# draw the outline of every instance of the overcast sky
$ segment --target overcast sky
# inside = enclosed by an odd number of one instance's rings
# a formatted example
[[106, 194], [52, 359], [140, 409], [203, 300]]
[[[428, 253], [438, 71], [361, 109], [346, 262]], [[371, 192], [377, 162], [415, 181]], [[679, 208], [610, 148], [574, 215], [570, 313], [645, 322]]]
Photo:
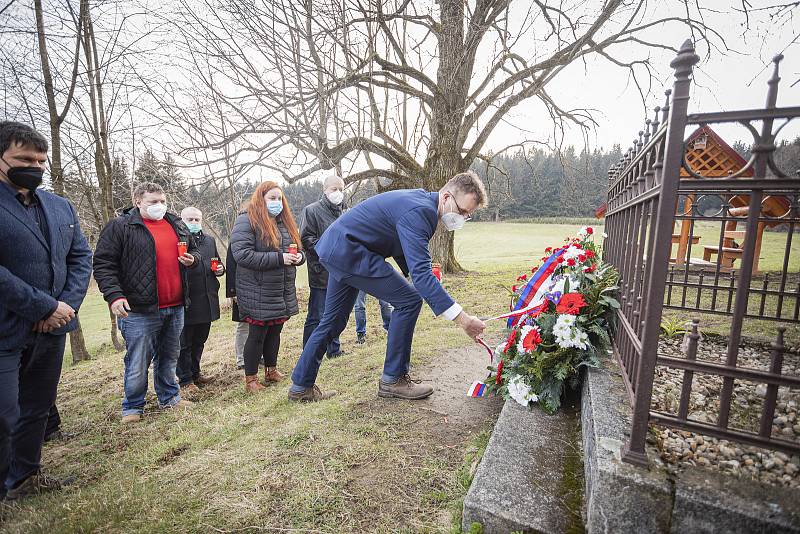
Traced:
[[[788, 21], [780, 30], [755, 28], [743, 34], [743, 17], [728, 15], [726, 24], [715, 23], [732, 50], [725, 53], [715, 50], [707, 58], [705, 47], [698, 50], [702, 58], [697, 68], [688, 112], [722, 111], [763, 107], [766, 99], [767, 81], [772, 75], [772, 57], [785, 50], [780, 70], [782, 78], [778, 101], [779, 106], [800, 106], [800, 45], [792, 43], [800, 27], [795, 21]], [[589, 138], [590, 147], [610, 147], [616, 142], [626, 149], [643, 125], [645, 111], [639, 91], [621, 68], [596, 58], [591, 63], [573, 65], [553, 82], [550, 92], [562, 106], [596, 108], [595, 118], [599, 124]], [[551, 135], [549, 118], [533, 103], [515, 112], [509, 122], [497, 130], [490, 143], [493, 148], [498, 149], [520, 138], [519, 127], [529, 130], [531, 139]], [[663, 91], [672, 84], [673, 74], [668, 65], [674, 57], [674, 52], [652, 53], [651, 62], [658, 71], [659, 85], [653, 87], [648, 98], [648, 118], [653, 116], [652, 108], [663, 103]], [[750, 135], [742, 126], [714, 127], [730, 143], [736, 140], [752, 141]], [[788, 125], [781, 133], [780, 139], [792, 139], [800, 135], [800, 123]], [[573, 129], [565, 139], [566, 143], [583, 146], [584, 142], [578, 129]], [[678, 47], [689, 35], [685, 32], [663, 40]], [[701, 1], [704, 6], [731, 5], [727, 0]], [[752, 2], [758, 5], [766, 2]]]

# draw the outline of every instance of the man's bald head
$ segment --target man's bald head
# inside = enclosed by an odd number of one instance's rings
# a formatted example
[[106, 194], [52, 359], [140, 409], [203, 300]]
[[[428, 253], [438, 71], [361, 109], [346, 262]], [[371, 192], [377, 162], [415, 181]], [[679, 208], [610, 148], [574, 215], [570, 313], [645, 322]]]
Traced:
[[344, 179], [335, 174], [331, 174], [324, 179], [323, 184], [323, 189], [326, 194], [328, 194], [334, 191], [343, 191], [345, 187]]
[[181, 212], [181, 218], [186, 225], [192, 224], [202, 225], [202, 212], [198, 208], [191, 206], [184, 208]]

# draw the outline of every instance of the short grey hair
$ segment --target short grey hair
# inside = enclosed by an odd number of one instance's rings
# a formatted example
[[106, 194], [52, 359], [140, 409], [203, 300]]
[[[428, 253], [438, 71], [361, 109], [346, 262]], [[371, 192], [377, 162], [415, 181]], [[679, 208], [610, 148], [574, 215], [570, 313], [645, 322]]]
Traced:
[[327, 189], [332, 181], [335, 180], [341, 181], [344, 185], [344, 181], [343, 178], [338, 175], [334, 173], [334, 174], [327, 175], [323, 181], [323, 189]]
[[137, 185], [134, 189], [132, 194], [132, 198], [134, 203], [141, 200], [146, 193], [158, 193], [165, 194], [164, 189], [159, 184], [152, 182], [144, 182]]
[[188, 212], [194, 211], [198, 213], [202, 218], [202, 211], [198, 208], [194, 206], [188, 206], [184, 208], [183, 209], [180, 215], [183, 219], [186, 213], [188, 217]]

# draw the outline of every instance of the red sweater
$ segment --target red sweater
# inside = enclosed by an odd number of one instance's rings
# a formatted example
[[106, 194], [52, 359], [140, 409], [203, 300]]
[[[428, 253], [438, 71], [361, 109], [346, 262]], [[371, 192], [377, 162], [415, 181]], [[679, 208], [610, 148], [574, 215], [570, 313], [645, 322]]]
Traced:
[[183, 293], [182, 282], [178, 257], [178, 240], [177, 235], [169, 222], [164, 219], [156, 221], [143, 218], [145, 225], [152, 235], [155, 242], [157, 287], [159, 308], [165, 308], [183, 304]]

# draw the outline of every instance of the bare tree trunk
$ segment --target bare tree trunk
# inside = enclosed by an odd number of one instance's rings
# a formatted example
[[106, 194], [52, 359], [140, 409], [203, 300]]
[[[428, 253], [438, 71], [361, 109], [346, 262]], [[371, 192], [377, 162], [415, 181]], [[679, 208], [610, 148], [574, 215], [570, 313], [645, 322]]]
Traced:
[[71, 332], [69, 338], [73, 364], [76, 364], [82, 361], [90, 360], [91, 356], [86, 347], [86, 346], [79, 317], [76, 316], [77, 329]]
[[[79, 58], [82, 28], [82, 19], [78, 20], [73, 67], [67, 98], [62, 111], [58, 113], [55, 95], [55, 90], [47, 47], [47, 43], [42, 4], [41, 0], [35, 0], [34, 4], [37, 29], [38, 48], [44, 83], [45, 94], [48, 106], [51, 141], [50, 173], [54, 190], [58, 196], [65, 196], [64, 178], [61, 154], [61, 126], [66, 117], [73, 100], [78, 74]], [[78, 328], [69, 334], [71, 348], [73, 356], [73, 361], [80, 361], [89, 358], [79, 319], [76, 317]], [[82, 2], [81, 11], [86, 6]]]

